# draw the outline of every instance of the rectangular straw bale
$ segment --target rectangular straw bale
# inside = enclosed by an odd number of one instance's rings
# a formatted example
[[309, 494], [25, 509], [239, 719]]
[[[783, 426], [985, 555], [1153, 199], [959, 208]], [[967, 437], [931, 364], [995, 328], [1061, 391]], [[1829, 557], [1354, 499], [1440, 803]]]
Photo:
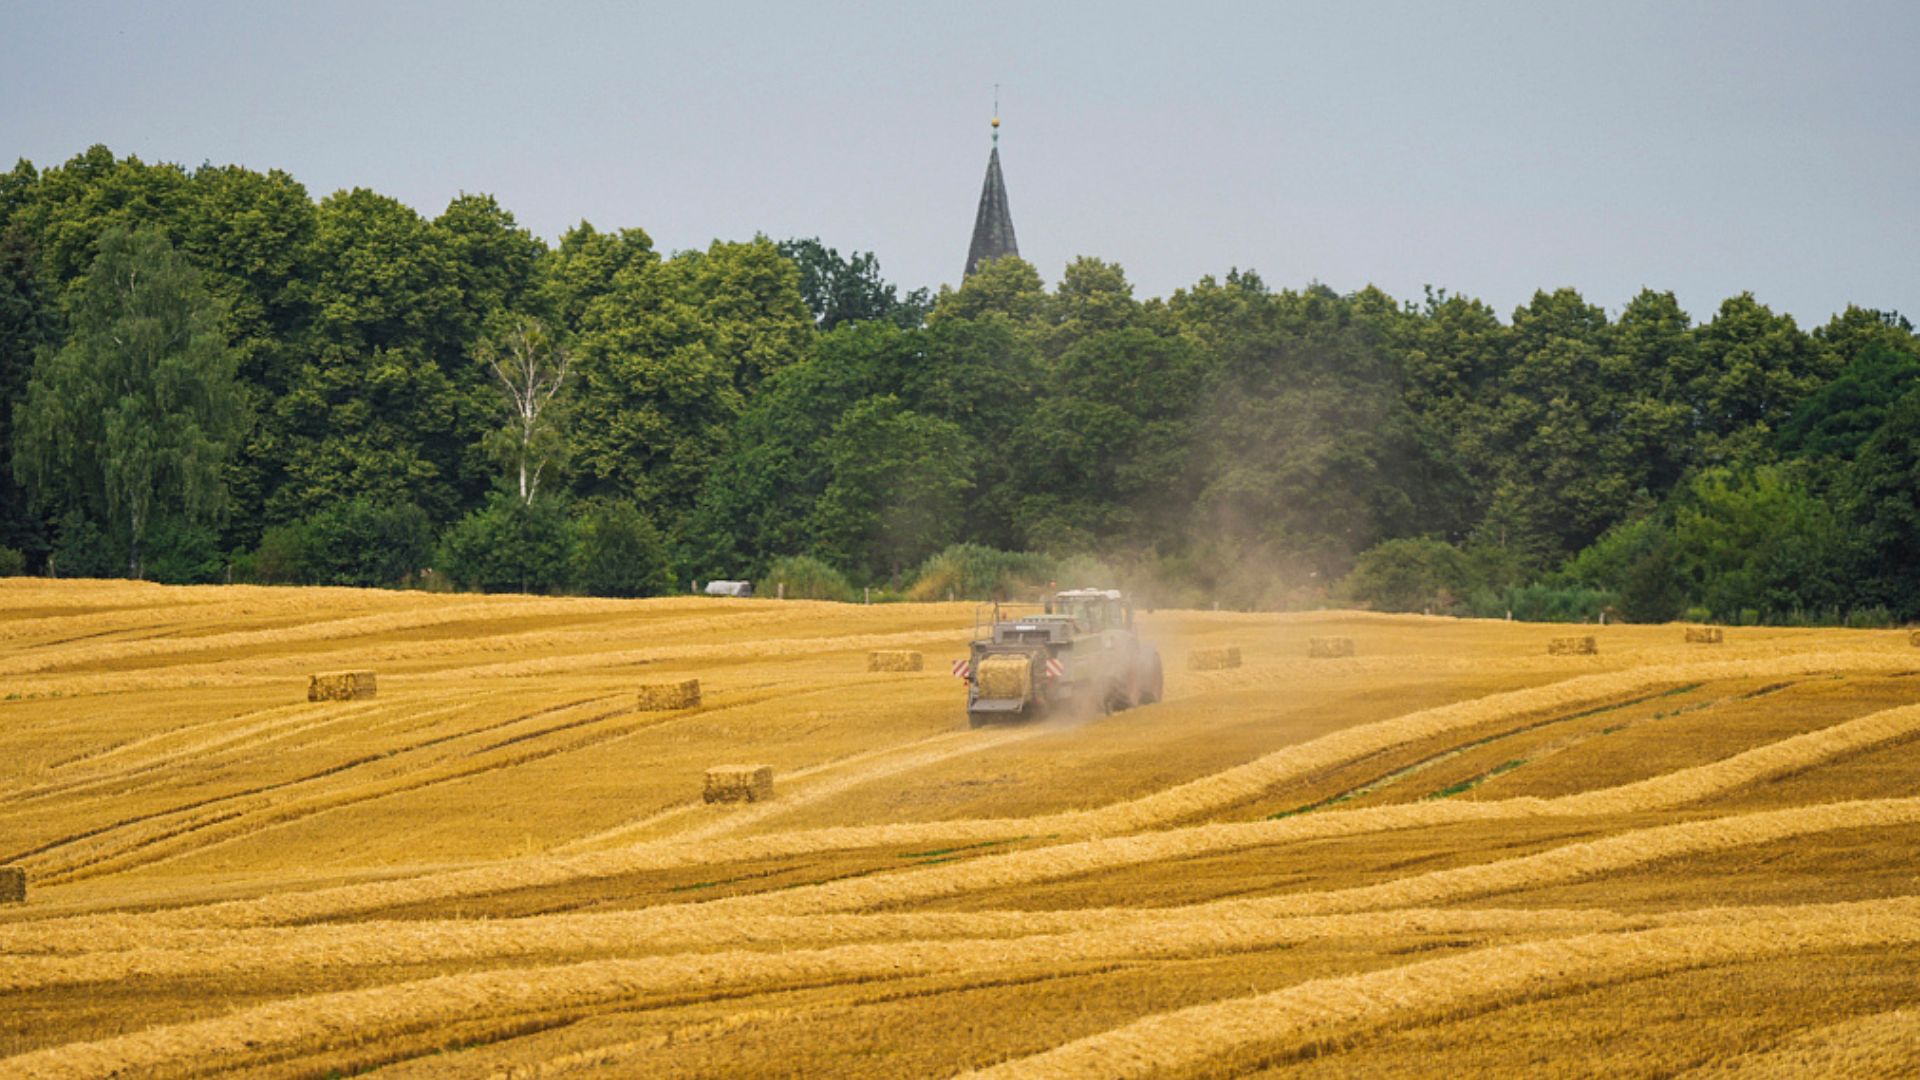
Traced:
[[15, 903], [24, 902], [26, 895], [26, 874], [24, 868], [8, 866], [0, 866], [0, 903]]
[[1031, 695], [1033, 659], [1023, 654], [990, 655], [981, 660], [975, 673], [976, 683], [980, 697], [995, 700], [1024, 700]]
[[1690, 644], [1723, 644], [1724, 631], [1719, 627], [1686, 627], [1685, 632], [1685, 641]]
[[1356, 649], [1354, 640], [1349, 637], [1312, 637], [1308, 643], [1308, 658], [1331, 658], [1350, 657], [1355, 655]]
[[720, 765], [709, 768], [705, 774], [704, 801], [708, 803], [727, 802], [758, 802], [770, 799], [773, 793], [773, 768], [767, 765]]
[[924, 663], [922, 653], [918, 651], [888, 650], [870, 652], [868, 660], [868, 672], [915, 672], [923, 670]]
[[1230, 669], [1240, 667], [1242, 660], [1240, 647], [1229, 647], [1191, 650], [1188, 655], [1188, 669], [1198, 671]]
[[1593, 636], [1553, 638], [1549, 643], [1548, 652], [1552, 655], [1588, 655], [1597, 654], [1597, 642]]
[[376, 693], [375, 672], [366, 670], [312, 674], [310, 678], [308, 697], [309, 702], [365, 699], [374, 697]]
[[682, 681], [641, 685], [639, 689], [637, 708], [641, 711], [666, 711], [698, 707], [701, 702], [700, 684], [696, 678]]

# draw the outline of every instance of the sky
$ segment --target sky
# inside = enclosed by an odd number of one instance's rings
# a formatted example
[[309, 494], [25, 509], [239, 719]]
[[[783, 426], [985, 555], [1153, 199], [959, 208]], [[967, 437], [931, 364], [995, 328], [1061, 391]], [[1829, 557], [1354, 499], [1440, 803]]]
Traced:
[[549, 241], [577, 222], [645, 229], [663, 251], [705, 246], [715, 238], [818, 236], [841, 252], [874, 251], [886, 276], [909, 288], [958, 281], [984, 174], [995, 86], [999, 84], [1003, 165], [1021, 249], [1050, 283], [1076, 255], [1120, 262], [1142, 298], [1250, 267], [1274, 287], [1378, 288], [1417, 302], [1427, 286], [1485, 299], [1505, 318], [1537, 290], [1569, 286], [1614, 312], [1644, 287], [1673, 291], [1698, 322], [1743, 290], [1813, 326], [1850, 304], [1920, 313], [1920, 3], [1591, 3], [767, 3], [53, 3], [0, 0], [0, 155], [53, 166], [97, 143], [149, 160], [285, 169], [316, 197], [368, 186], [434, 216], [459, 192], [487, 192]]

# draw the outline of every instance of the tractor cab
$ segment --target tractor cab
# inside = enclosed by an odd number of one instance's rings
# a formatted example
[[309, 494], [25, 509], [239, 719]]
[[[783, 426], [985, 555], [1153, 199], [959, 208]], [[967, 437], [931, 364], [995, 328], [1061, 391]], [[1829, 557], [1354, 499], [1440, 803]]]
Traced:
[[1097, 633], [1118, 629], [1132, 630], [1133, 624], [1133, 611], [1119, 590], [1080, 589], [1059, 592], [1045, 602], [1045, 610], [1048, 615], [1057, 615], [1070, 620], [1081, 633]]

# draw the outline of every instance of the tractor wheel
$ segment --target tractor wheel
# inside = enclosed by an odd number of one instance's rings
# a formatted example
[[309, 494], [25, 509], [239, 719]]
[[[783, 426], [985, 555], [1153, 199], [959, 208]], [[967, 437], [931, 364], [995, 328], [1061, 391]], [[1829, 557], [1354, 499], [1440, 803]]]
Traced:
[[1142, 665], [1136, 683], [1138, 704], [1156, 704], [1162, 699], [1164, 691], [1164, 682], [1162, 664], [1157, 650], [1149, 650], [1146, 660]]

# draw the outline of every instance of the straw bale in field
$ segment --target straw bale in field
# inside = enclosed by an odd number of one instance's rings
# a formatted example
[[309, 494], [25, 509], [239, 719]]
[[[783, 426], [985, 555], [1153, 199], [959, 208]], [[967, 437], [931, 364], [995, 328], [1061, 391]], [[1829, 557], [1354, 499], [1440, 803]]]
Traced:
[[639, 689], [637, 708], [642, 711], [665, 711], [698, 707], [701, 702], [700, 684], [696, 678], [677, 682], [642, 685]]
[[1920, 629], [1909, 630], [1909, 641], [1912, 646], [1920, 647]]
[[724, 802], [759, 802], [771, 799], [773, 792], [773, 768], [766, 765], [722, 765], [709, 768], [705, 775], [704, 800], [709, 803]]
[[314, 674], [310, 676], [308, 699], [311, 702], [373, 698], [376, 693], [375, 672], [363, 670]]
[[1308, 658], [1334, 658], [1355, 656], [1355, 641], [1349, 637], [1316, 637], [1308, 639]]
[[1195, 671], [1218, 670], [1241, 667], [1241, 652], [1238, 646], [1231, 647], [1191, 650], [1188, 655], [1188, 668]]
[[1685, 632], [1685, 642], [1691, 644], [1723, 644], [1724, 636], [1723, 629], [1719, 627], [1686, 627]]
[[0, 903], [15, 903], [24, 901], [26, 894], [26, 874], [22, 867], [0, 867]]
[[1597, 654], [1597, 642], [1593, 636], [1553, 638], [1549, 643], [1548, 652], [1552, 655], [1588, 655]]
[[1032, 659], [1024, 654], [988, 656], [980, 662], [976, 674], [980, 697], [998, 700], [1016, 700], [1028, 697], [1031, 689], [1032, 671]]
[[915, 672], [923, 670], [924, 663], [922, 653], [918, 651], [895, 650], [869, 652], [868, 665], [868, 672]]

